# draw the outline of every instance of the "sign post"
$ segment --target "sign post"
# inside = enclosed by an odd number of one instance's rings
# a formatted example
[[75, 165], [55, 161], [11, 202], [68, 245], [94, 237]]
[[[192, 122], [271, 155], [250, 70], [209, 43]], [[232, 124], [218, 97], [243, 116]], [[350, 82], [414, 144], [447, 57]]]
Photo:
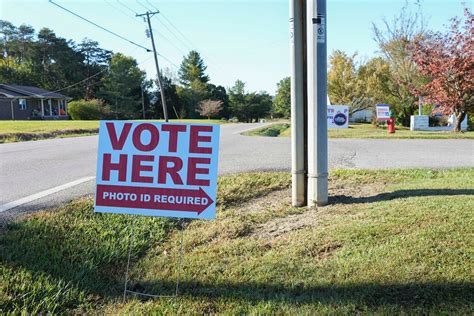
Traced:
[[[95, 212], [198, 219], [214, 219], [216, 207], [218, 150], [220, 125], [137, 122], [133, 121], [101, 121], [99, 131], [99, 141], [97, 165], [95, 204]], [[125, 278], [124, 301], [127, 293], [161, 298], [161, 295], [153, 295], [127, 290], [131, 252], [134, 235], [135, 220], [133, 220]], [[175, 294], [171, 296], [177, 296], [181, 269], [182, 251], [184, 232], [184, 225], [181, 220], [181, 241]]]

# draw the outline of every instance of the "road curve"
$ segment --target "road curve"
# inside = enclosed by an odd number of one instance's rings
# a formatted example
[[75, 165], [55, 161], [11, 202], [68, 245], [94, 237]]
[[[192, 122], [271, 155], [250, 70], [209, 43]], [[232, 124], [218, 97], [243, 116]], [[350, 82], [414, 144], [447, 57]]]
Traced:
[[[57, 205], [77, 197], [92, 193], [94, 186], [94, 180], [90, 180], [95, 174], [97, 146], [97, 136], [89, 136], [15, 143], [0, 144], [0, 222], [24, 212]], [[329, 139], [329, 160], [330, 168], [350, 168], [373, 169], [426, 167], [433, 168], [474, 167], [474, 140], [425, 140], [347, 139]], [[261, 126], [263, 124], [230, 124], [221, 126], [221, 136], [219, 162], [219, 175], [260, 170], [290, 170], [290, 138], [250, 137], [239, 135], [242, 131]], [[2, 206], [14, 205], [15, 201], [23, 205], [2, 212]]]

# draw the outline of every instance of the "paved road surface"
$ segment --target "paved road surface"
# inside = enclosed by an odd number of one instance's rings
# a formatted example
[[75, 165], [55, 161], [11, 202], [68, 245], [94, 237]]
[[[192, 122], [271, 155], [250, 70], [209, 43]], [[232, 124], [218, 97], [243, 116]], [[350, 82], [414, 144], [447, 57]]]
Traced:
[[[0, 144], [0, 223], [4, 219], [22, 212], [55, 205], [93, 192], [97, 146], [97, 136], [91, 136], [5, 144]], [[387, 140], [365, 139], [331, 139], [329, 143], [329, 156], [330, 168], [389, 168], [422, 167], [438, 168], [470, 166], [474, 168], [474, 140]], [[230, 124], [221, 126], [219, 173], [224, 174], [260, 170], [290, 170], [290, 138], [248, 137], [240, 135], [242, 131], [260, 126], [262, 124]], [[11, 207], [15, 203], [25, 202], [25, 198], [32, 201], [2, 212], [2, 208]], [[38, 198], [37, 193], [41, 193], [45, 197]]]

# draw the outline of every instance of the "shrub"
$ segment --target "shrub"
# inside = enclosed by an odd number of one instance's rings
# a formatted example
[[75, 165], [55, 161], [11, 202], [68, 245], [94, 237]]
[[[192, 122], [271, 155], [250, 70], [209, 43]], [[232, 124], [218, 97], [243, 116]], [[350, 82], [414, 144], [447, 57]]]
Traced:
[[429, 119], [429, 125], [430, 127], [443, 126], [447, 126], [448, 124], [448, 117], [444, 116], [430, 116]]
[[471, 113], [467, 114], [468, 116], [468, 130], [470, 131], [474, 131], [474, 111], [471, 115]]
[[92, 100], [83, 100], [73, 101], [68, 104], [68, 112], [73, 120], [97, 120], [109, 117], [110, 112], [109, 108], [102, 101], [97, 99]]

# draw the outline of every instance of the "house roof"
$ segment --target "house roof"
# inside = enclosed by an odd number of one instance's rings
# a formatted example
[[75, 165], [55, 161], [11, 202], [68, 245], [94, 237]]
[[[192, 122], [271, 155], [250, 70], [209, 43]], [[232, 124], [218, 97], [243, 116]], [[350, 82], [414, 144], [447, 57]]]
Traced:
[[59, 93], [53, 92], [48, 91], [37, 87], [31, 86], [27, 86], [8, 84], [0, 84], [0, 95], [9, 98], [42, 98], [46, 99], [50, 98], [57, 99], [64, 99], [68, 98], [68, 97]]

